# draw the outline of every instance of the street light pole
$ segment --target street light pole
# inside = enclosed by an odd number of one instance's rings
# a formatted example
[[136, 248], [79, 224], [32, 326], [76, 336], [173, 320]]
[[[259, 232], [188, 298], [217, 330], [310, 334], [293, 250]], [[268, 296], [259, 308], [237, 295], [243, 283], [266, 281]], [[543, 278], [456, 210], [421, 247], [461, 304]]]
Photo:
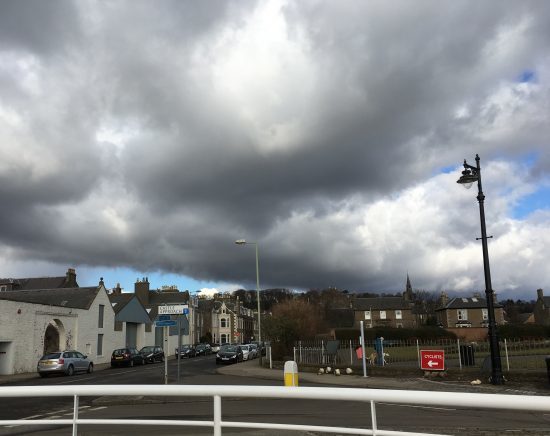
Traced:
[[491, 361], [491, 383], [495, 385], [500, 385], [504, 383], [502, 371], [498, 335], [495, 318], [494, 301], [494, 292], [492, 288], [490, 270], [485, 218], [484, 205], [485, 196], [482, 190], [480, 162], [479, 155], [475, 154], [476, 166], [471, 166], [464, 161], [464, 170], [460, 178], [456, 183], [463, 184], [467, 189], [471, 186], [473, 182], [477, 181], [478, 189], [477, 199], [479, 204], [481, 228], [481, 238], [475, 238], [482, 241], [483, 260], [486, 298], [488, 315], [488, 331]]
[[258, 334], [258, 340], [259, 362], [262, 366], [262, 353], [261, 330], [261, 315], [260, 296], [259, 273], [259, 263], [258, 242], [248, 242], [243, 239], [241, 239], [234, 242], [238, 245], [243, 245], [250, 244], [255, 246], [256, 275], [256, 282], [257, 304], [257, 312]]

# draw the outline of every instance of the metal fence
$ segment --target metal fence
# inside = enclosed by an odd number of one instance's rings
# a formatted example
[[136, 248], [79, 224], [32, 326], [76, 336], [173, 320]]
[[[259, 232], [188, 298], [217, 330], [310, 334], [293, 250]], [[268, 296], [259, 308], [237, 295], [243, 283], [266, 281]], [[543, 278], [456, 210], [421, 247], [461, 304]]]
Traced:
[[[376, 404], [381, 402], [402, 405], [444, 406], [483, 409], [491, 410], [504, 409], [533, 412], [535, 411], [550, 412], [550, 398], [538, 396], [418, 391], [314, 387], [247, 386], [185, 385], [76, 385], [74, 386], [26, 386], [0, 387], [0, 398], [43, 397], [70, 397], [74, 399], [73, 416], [69, 419], [41, 419], [31, 418], [19, 420], [0, 420], [0, 425], [10, 425], [30, 427], [47, 425], [72, 427], [72, 435], [77, 436], [79, 426], [102, 425], [206, 427], [212, 428], [214, 436], [222, 436], [222, 428], [235, 428], [308, 431], [347, 434], [374, 435], [405, 435], [428, 436], [434, 434], [405, 432], [379, 429], [377, 423]], [[225, 421], [222, 414], [222, 398], [277, 398], [334, 401], [355, 401], [364, 403], [370, 407], [370, 418], [365, 414], [365, 428], [334, 427], [315, 425], [284, 424], [278, 423]], [[203, 397], [211, 397], [213, 401], [213, 420], [147, 419], [83, 419], [79, 417], [79, 401], [81, 397], [96, 396], [122, 396]]]
[[[475, 367], [485, 369], [490, 368], [490, 353], [489, 342], [484, 341], [468, 342], [457, 340], [446, 339], [426, 341], [416, 340], [399, 340], [383, 339], [382, 344], [384, 359], [377, 359], [375, 341], [369, 340], [365, 341], [366, 358], [368, 364], [419, 367], [420, 359], [420, 350], [443, 350], [445, 354], [445, 362], [446, 368], [454, 368]], [[362, 365], [357, 351], [360, 347], [359, 341], [353, 340], [338, 340], [336, 350], [330, 350], [336, 341], [318, 340], [296, 341], [293, 351], [295, 361], [300, 364], [353, 366]], [[550, 356], [550, 340], [506, 340], [500, 341], [500, 352], [503, 371], [520, 370], [527, 370], [540, 371], [546, 369], [545, 357]]]

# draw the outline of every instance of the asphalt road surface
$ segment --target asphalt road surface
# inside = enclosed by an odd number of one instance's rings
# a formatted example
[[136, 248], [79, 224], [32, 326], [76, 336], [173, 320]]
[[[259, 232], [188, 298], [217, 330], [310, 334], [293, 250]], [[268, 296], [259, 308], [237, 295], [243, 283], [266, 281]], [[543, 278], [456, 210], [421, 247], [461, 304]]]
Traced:
[[[377, 420], [379, 429], [447, 434], [478, 435], [550, 435], [550, 414], [497, 411], [482, 411], [474, 409], [462, 410], [445, 407], [429, 407], [377, 404]], [[370, 405], [352, 402], [290, 400], [234, 398], [222, 400], [223, 420], [234, 421], [267, 422], [370, 428]], [[79, 417], [88, 419], [109, 418], [212, 420], [213, 407], [211, 398], [144, 398], [140, 400], [121, 398], [115, 400], [97, 397], [80, 399]], [[43, 379], [38, 377], [17, 382], [11, 385], [31, 385], [130, 384], [164, 384], [164, 363], [128, 368], [110, 368], [89, 374], [80, 374], [72, 377], [56, 376]], [[32, 418], [69, 419], [72, 415], [73, 399], [53, 398], [25, 398], [1, 399], [0, 419], [26, 419]], [[240, 377], [217, 374], [214, 356], [205, 356], [181, 361], [179, 384], [200, 385], [253, 385], [280, 386], [282, 381]], [[80, 425], [78, 434], [87, 436], [128, 435], [195, 435], [212, 434], [212, 428], [190, 427], [161, 427]], [[0, 435], [71, 435], [71, 428], [65, 426], [1, 426]], [[281, 435], [282, 431], [267, 431], [235, 429], [222, 431], [224, 435]], [[177, 360], [168, 360], [168, 380], [170, 384], [177, 384]], [[312, 435], [318, 433], [286, 432], [290, 435]]]

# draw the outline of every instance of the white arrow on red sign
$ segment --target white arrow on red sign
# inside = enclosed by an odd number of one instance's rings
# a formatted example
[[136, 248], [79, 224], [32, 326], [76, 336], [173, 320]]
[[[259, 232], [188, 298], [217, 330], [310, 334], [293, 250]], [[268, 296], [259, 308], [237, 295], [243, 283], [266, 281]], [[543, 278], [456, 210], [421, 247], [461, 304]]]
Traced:
[[430, 359], [427, 363], [430, 368], [434, 366], [439, 366], [439, 362], [435, 362], [431, 360]]

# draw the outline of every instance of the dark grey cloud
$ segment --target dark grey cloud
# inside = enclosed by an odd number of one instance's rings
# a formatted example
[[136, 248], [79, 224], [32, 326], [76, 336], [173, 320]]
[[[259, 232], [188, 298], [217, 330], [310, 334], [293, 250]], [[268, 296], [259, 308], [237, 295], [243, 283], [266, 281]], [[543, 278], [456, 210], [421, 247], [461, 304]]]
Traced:
[[[303, 287], [335, 286], [368, 290], [400, 287], [407, 270], [417, 269], [421, 287], [467, 287], [470, 263], [434, 271], [425, 264], [470, 249], [464, 234], [476, 235], [478, 222], [466, 221], [455, 196], [433, 185], [441, 170], [481, 153], [485, 162], [520, 160], [532, 154], [541, 156], [520, 184], [539, 183], [548, 177], [548, 162], [542, 158], [550, 129], [543, 113], [549, 106], [547, 42], [550, 36], [550, 8], [539, 2], [466, 2], [443, 6], [436, 2], [282, 2], [135, 2], [103, 3], [55, 2], [3, 2], [0, 6], [0, 121], [4, 166], [0, 165], [0, 204], [8, 204], [12, 213], [0, 216], [0, 244], [13, 249], [14, 256], [64, 263], [131, 267], [137, 270], [175, 271], [199, 279], [227, 282], [248, 281], [250, 252], [234, 245], [234, 240], [243, 237], [261, 242], [264, 283], [274, 286]], [[501, 191], [495, 209], [487, 209], [501, 235], [513, 235], [506, 203], [514, 200]], [[526, 70], [536, 70], [537, 83], [518, 88], [517, 78]], [[475, 199], [458, 198], [475, 217]], [[434, 209], [431, 216], [415, 205]]]

